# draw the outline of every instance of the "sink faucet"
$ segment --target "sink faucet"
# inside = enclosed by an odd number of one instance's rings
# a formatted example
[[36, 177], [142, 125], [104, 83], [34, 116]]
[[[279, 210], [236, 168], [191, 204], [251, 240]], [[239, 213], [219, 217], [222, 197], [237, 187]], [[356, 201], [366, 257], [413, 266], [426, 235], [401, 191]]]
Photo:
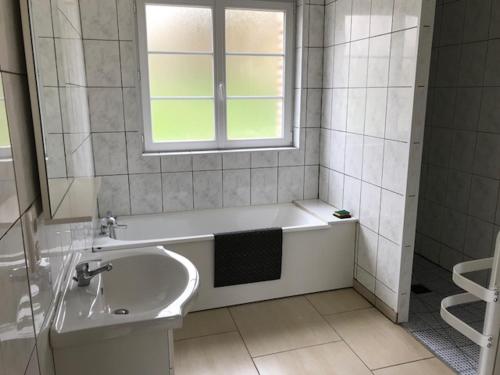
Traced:
[[79, 287], [88, 286], [92, 278], [97, 275], [103, 272], [112, 270], [112, 264], [110, 263], [104, 265], [94, 270], [89, 271], [89, 263], [85, 262], [77, 264], [75, 268], [76, 272], [76, 277], [73, 277], [73, 280], [77, 282]]
[[116, 228], [127, 228], [127, 225], [118, 224], [117, 222], [117, 218], [112, 215], [111, 211], [108, 211], [105, 217], [101, 219], [100, 230], [100, 235], [104, 235], [108, 236], [113, 239], [116, 239]]

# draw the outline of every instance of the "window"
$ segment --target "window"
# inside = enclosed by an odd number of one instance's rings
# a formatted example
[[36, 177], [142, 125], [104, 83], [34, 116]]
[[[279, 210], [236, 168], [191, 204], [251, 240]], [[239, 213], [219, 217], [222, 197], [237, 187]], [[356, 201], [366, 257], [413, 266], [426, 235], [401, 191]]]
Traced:
[[181, 0], [175, 3], [164, 0], [138, 0], [138, 23], [145, 150], [154, 152], [167, 151], [226, 149], [292, 146], [292, 100], [293, 2], [245, 0]]

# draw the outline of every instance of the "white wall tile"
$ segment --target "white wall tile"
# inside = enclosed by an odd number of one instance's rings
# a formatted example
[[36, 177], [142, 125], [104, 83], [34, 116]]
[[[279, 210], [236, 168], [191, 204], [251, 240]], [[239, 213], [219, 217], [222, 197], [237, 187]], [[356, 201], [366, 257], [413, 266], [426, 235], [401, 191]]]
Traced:
[[309, 5], [309, 22], [310, 26], [309, 31], [309, 38], [308, 45], [311, 47], [323, 47], [323, 37], [324, 25], [325, 7], [321, 5]]
[[127, 155], [128, 167], [129, 173], [147, 173], [160, 172], [160, 157], [151, 155], [143, 155], [143, 150], [142, 135], [139, 133], [131, 133], [126, 133], [127, 147]]
[[385, 131], [386, 103], [387, 105], [387, 88], [368, 88], [367, 91], [366, 114], [365, 123], [365, 135], [380, 137], [384, 137]]
[[372, 0], [353, 0], [352, 5], [352, 14], [351, 37], [352, 40], [357, 40], [367, 38], [369, 35], [370, 20], [370, 16], [371, 6]]
[[331, 128], [337, 130], [346, 130], [347, 117], [348, 97], [348, 90], [344, 88], [342, 89], [333, 89], [332, 91]]
[[371, 14], [370, 21], [370, 36], [372, 36], [389, 33], [392, 27], [392, 22], [393, 8], [394, 0], [377, 0], [372, 2]]
[[217, 208], [222, 208], [222, 171], [195, 171], [193, 174], [194, 196], [194, 209]]
[[348, 90], [348, 99], [347, 122], [347, 131], [360, 134], [363, 134], [364, 130], [365, 117], [366, 99], [366, 88], [352, 88]]
[[369, 39], [369, 47], [368, 70], [367, 85], [371, 87], [387, 87], [388, 81], [391, 35], [387, 34], [385, 35], [378, 36]]
[[336, 5], [333, 1], [325, 6], [325, 17], [324, 42], [324, 46], [330, 46], [334, 44], [335, 19], [335, 9]]
[[382, 183], [382, 187], [401, 194], [405, 194], [406, 190], [408, 174], [409, 150], [409, 144], [400, 142], [388, 140], [385, 141], [383, 170]]
[[339, 209], [340, 209], [343, 203], [344, 174], [337, 172], [333, 170], [330, 170], [329, 179], [328, 203]]
[[383, 236], [398, 244], [402, 244], [403, 229], [405, 214], [405, 200], [404, 196], [392, 192], [384, 189], [382, 189], [380, 212], [380, 224], [379, 233]]
[[322, 201], [328, 202], [329, 198], [329, 169], [325, 168], [322, 166], [320, 166], [319, 171], [319, 188], [318, 186], [319, 199], [324, 200]]
[[323, 48], [308, 48], [307, 78], [307, 87], [312, 88], [321, 88], [323, 79], [322, 77], [323, 65]]
[[222, 169], [222, 158], [221, 154], [202, 154], [198, 155], [193, 155], [193, 171], [204, 170], [215, 170]]
[[321, 124], [321, 115], [322, 93], [322, 89], [308, 89], [307, 92], [306, 118], [306, 127], [319, 127]]
[[278, 151], [260, 151], [256, 152], [251, 152], [251, 168], [270, 167], [274, 167], [278, 166]]
[[97, 176], [104, 175], [127, 174], [127, 163], [125, 139], [125, 133], [96, 133], [92, 135], [92, 140], [94, 155], [95, 171]]
[[172, 172], [193, 171], [192, 155], [169, 155], [161, 157], [161, 164], [162, 172]]
[[334, 46], [333, 65], [334, 65], [333, 74], [332, 87], [337, 88], [346, 87], [348, 86], [349, 76], [350, 43], [342, 44]]
[[131, 214], [157, 213], [162, 212], [162, 189], [161, 174], [157, 173], [153, 174], [143, 174], [135, 175], [133, 174], [129, 175], [131, 204]]
[[266, 204], [272, 204], [277, 202], [277, 190], [278, 168], [251, 168], [251, 205]]
[[366, 288], [371, 292], [374, 293], [375, 291], [375, 281], [376, 283], [375, 277], [366, 271], [362, 268], [358, 266], [356, 268], [356, 273], [355, 277], [358, 282], [359, 282]]
[[384, 153], [384, 140], [379, 138], [369, 137], [365, 136], [364, 140], [363, 151], [363, 157], [362, 180], [381, 187], [382, 181], [383, 155]]
[[135, 20], [134, 20], [132, 0], [117, 0], [118, 23], [119, 39], [122, 40], [131, 40], [135, 38]]
[[121, 77], [119, 49], [118, 42], [112, 41], [86, 40], [84, 42], [87, 81], [89, 86], [100, 87], [117, 87], [121, 86]]
[[174, 211], [191, 210], [193, 207], [193, 176], [192, 172], [177, 172], [173, 173], [166, 173], [162, 174], [163, 207], [163, 211]]
[[361, 180], [346, 175], [344, 181], [344, 186], [343, 203], [342, 208], [350, 212], [353, 217], [359, 217], [360, 206], [361, 192]]
[[391, 41], [391, 51], [389, 77], [389, 84], [392, 86], [411, 86], [415, 83], [416, 64], [418, 41], [418, 30], [416, 28], [393, 33]]
[[306, 134], [305, 141], [305, 165], [315, 165], [319, 164], [319, 156], [320, 148], [319, 144], [320, 134], [320, 128], [307, 128], [305, 134]]
[[120, 59], [121, 69], [122, 85], [125, 87], [135, 87], [136, 85], [138, 68], [136, 60], [136, 54], [134, 43], [129, 41], [120, 41]]
[[80, 9], [83, 37], [86, 39], [118, 40], [117, 12], [115, 0], [80, 0]]
[[240, 169], [236, 170], [223, 170], [223, 207], [246, 206], [250, 205], [250, 169]]
[[412, 124], [413, 102], [414, 92], [413, 88], [388, 88], [387, 110], [386, 131], [385, 136], [386, 138], [408, 142], [412, 131]]
[[363, 150], [363, 135], [347, 133], [346, 137], [345, 152], [345, 172], [346, 174], [360, 179], [362, 172]]
[[338, 131], [332, 131], [331, 134], [331, 149], [330, 147], [331, 152], [330, 167], [335, 170], [339, 172], [344, 172], [345, 155], [346, 133]]
[[290, 201], [303, 199], [304, 175], [304, 167], [295, 166], [297, 167], [280, 167], [278, 170], [278, 202], [290, 202]]
[[315, 165], [306, 165], [304, 172], [304, 199], [317, 199], [319, 192], [319, 166]]
[[358, 264], [371, 274], [375, 275], [376, 271], [377, 261], [378, 241], [378, 237], [377, 233], [373, 231], [362, 225], [358, 226], [357, 241], [357, 264]]
[[222, 156], [223, 159], [222, 162], [223, 169], [237, 169], [250, 168], [250, 153], [246, 152], [237, 152], [233, 153], [224, 153]]
[[392, 30], [395, 31], [399, 30], [406, 29], [418, 26], [422, 4], [422, 0], [395, 0], [394, 5], [393, 23]]
[[335, 26], [335, 35], [334, 39], [336, 44], [347, 42], [351, 40], [351, 18], [352, 4], [352, 0], [338, 0], [336, 3]]
[[394, 291], [397, 291], [399, 286], [399, 281], [401, 261], [401, 246], [390, 241], [381, 236], [378, 236], [377, 270], [376, 275], [377, 279]]
[[362, 181], [361, 194], [360, 221], [360, 225], [361, 224], [367, 227], [373, 231], [378, 232], [379, 226], [380, 209], [381, 193], [381, 188]]
[[118, 175], [114, 176], [102, 176], [101, 181], [101, 187], [99, 191], [98, 198], [99, 216], [104, 217], [108, 211], [111, 211], [113, 215], [130, 215], [130, 208], [129, 185], [128, 175]]
[[[350, 46], [349, 75], [349, 87], [365, 87], [367, 82], [368, 55], [369, 39], [364, 39], [351, 43]], [[334, 71], [334, 86], [335, 84], [335, 69]]]
[[88, 96], [90, 119], [92, 131], [96, 132], [117, 131], [124, 131], [124, 109], [122, 97], [122, 88], [88, 88]]

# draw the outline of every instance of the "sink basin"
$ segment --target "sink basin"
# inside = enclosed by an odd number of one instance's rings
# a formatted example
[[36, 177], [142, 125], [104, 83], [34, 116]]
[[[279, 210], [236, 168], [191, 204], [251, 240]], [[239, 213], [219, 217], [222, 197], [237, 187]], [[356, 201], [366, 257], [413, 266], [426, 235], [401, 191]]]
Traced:
[[160, 246], [111, 251], [104, 253], [78, 254], [71, 265], [71, 276], [74, 276], [74, 266], [81, 262], [88, 262], [91, 270], [110, 262], [113, 267], [111, 271], [101, 273], [93, 278], [89, 286], [79, 288], [74, 280], [68, 277], [51, 332], [51, 345], [54, 349], [102, 342], [111, 338], [115, 339], [125, 336], [135, 335], [150, 331], [156, 332], [161, 331], [166, 332], [182, 325], [182, 320], [197, 292], [199, 279], [197, 270], [191, 262], [183, 257]]

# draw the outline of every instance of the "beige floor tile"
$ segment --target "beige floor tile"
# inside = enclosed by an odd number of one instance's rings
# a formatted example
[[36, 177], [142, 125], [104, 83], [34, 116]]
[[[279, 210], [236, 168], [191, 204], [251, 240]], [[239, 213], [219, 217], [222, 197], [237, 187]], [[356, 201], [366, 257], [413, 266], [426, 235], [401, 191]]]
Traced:
[[358, 357], [352, 352], [344, 342], [335, 342], [276, 354], [255, 358], [254, 360], [261, 375], [293, 375], [297, 374], [326, 375], [370, 375], [371, 373]]
[[181, 329], [175, 330], [174, 335], [175, 340], [204, 336], [214, 334], [236, 331], [236, 328], [227, 308], [220, 309], [216, 309], [190, 313], [184, 318], [183, 326]]
[[305, 297], [300, 296], [243, 305], [229, 308], [252, 356], [257, 356], [279, 352], [339, 340], [338, 336], [317, 312]]
[[409, 375], [452, 375], [456, 373], [449, 368], [439, 360], [436, 358], [431, 358], [433, 359], [428, 359], [396, 366], [382, 369], [374, 371], [374, 375], [402, 375], [400, 374]]
[[237, 332], [231, 332], [222, 334], [214, 335], [191, 339], [183, 340], [176, 342], [174, 351], [175, 371], [176, 375], [236, 375], [259, 375], [247, 351], [241, 338]]
[[343, 289], [339, 290], [317, 293], [306, 295], [307, 299], [311, 302], [320, 313], [324, 315], [332, 314], [372, 307], [370, 303], [353, 289]]
[[408, 333], [402, 328], [390, 321], [375, 309], [365, 309], [326, 316], [326, 318], [338, 333], [371, 370], [431, 357], [433, 355], [428, 351]]

